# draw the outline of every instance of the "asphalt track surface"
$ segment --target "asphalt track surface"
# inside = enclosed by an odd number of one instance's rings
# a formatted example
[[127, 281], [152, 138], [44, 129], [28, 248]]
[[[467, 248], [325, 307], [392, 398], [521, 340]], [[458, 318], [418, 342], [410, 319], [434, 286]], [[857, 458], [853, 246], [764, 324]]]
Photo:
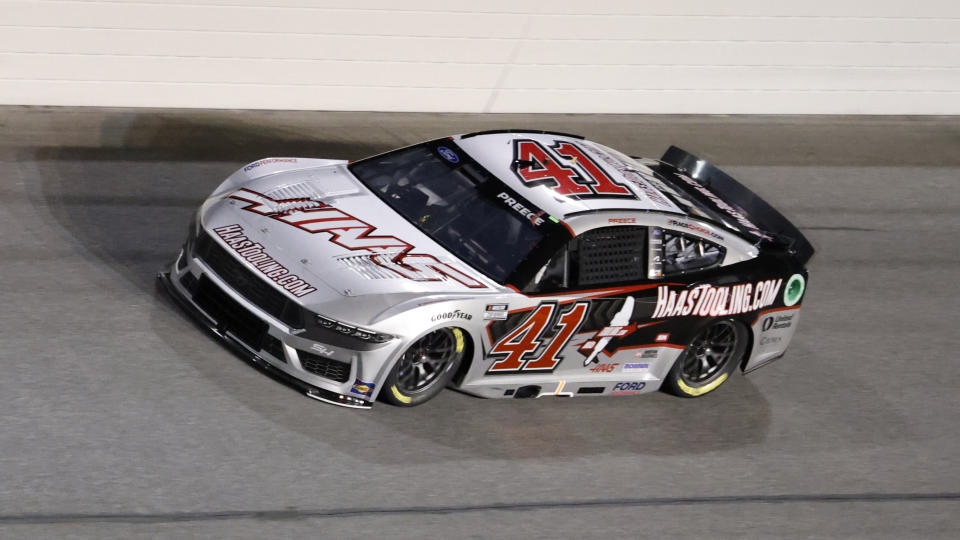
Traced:
[[[960, 534], [960, 381], [958, 332], [960, 256], [960, 120], [953, 118], [728, 117], [469, 115], [81, 109], [5, 107], [0, 116], [0, 538], [281, 538], [311, 536], [333, 538], [957, 538]], [[505, 127], [529, 127], [575, 132], [638, 155], [656, 156], [674, 143], [716, 163], [773, 203], [802, 228], [818, 249], [795, 342], [785, 358], [695, 401], [660, 394], [623, 398], [484, 400], [449, 391], [420, 408], [402, 409], [380, 404], [370, 411], [347, 410], [312, 401], [247, 366], [189, 320], [155, 286], [154, 273], [172, 258], [184, 238], [188, 218], [211, 189], [240, 165], [266, 155], [355, 158], [450, 133]]]

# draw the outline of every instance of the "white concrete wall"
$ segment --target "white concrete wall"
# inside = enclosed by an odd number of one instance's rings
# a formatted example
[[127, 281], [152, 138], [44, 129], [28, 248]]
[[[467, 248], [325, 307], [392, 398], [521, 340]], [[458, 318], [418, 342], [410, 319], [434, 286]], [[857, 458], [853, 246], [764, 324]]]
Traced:
[[0, 103], [15, 104], [350, 110], [515, 112], [960, 114], [960, 3], [956, 0], [668, 0], [394, 0], [153, 0], [0, 0]]

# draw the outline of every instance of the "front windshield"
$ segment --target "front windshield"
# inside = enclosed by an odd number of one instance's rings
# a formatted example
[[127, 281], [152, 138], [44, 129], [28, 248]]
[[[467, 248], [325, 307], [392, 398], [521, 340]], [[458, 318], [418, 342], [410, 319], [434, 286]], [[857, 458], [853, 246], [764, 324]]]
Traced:
[[349, 168], [355, 176], [396, 211], [445, 248], [470, 265], [500, 283], [506, 283], [524, 263], [537, 264], [533, 259], [550, 245], [558, 227], [565, 234], [552, 218], [537, 209], [472, 160], [450, 140], [443, 140], [412, 147], [377, 156], [352, 164]]

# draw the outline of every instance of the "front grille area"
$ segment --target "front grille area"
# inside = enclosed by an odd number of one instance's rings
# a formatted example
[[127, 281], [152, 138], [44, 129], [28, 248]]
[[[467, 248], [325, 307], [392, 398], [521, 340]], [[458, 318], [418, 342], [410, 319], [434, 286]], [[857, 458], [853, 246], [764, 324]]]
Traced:
[[197, 283], [193, 295], [193, 300], [201, 309], [214, 318], [220, 330], [229, 332], [253, 350], [260, 350], [268, 325], [257, 317], [250, 313], [206, 277], [202, 276]]
[[289, 326], [296, 328], [303, 328], [303, 315], [300, 306], [272, 287], [260, 276], [249, 270], [207, 234], [202, 232], [197, 241], [195, 255], [201, 259], [222, 279], [234, 290], [265, 311]]
[[350, 364], [298, 350], [298, 355], [303, 369], [315, 375], [341, 383], [347, 382], [350, 372]]

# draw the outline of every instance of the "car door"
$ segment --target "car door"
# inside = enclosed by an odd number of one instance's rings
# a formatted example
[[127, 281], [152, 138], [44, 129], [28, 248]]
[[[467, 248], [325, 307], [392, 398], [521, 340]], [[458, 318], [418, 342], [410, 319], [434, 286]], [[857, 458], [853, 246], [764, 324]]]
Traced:
[[616, 367], [611, 359], [620, 349], [636, 341], [638, 330], [643, 330], [642, 319], [650, 314], [656, 298], [656, 282], [650, 279], [648, 228], [636, 225], [617, 225], [596, 228], [585, 232], [570, 241], [550, 259], [523, 290], [529, 301], [522, 309], [511, 310], [506, 320], [492, 322], [488, 325], [487, 374], [538, 374], [554, 373], [565, 376], [613, 371]]

